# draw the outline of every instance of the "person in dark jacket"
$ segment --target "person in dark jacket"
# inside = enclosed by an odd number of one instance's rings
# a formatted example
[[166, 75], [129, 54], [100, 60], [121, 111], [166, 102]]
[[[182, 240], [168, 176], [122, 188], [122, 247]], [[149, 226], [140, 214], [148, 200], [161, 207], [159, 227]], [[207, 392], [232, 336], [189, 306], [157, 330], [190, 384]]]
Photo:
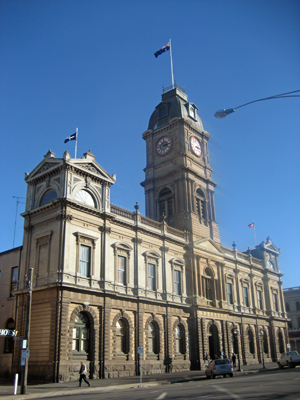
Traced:
[[236, 357], [234, 353], [232, 353], [231, 359], [233, 363], [233, 367], [235, 368], [236, 366]]
[[90, 388], [90, 384], [89, 382], [86, 378], [87, 371], [86, 366], [82, 360], [81, 362], [81, 367], [79, 372], [80, 376], [79, 381], [79, 387], [81, 387], [81, 385], [82, 381], [86, 382]]

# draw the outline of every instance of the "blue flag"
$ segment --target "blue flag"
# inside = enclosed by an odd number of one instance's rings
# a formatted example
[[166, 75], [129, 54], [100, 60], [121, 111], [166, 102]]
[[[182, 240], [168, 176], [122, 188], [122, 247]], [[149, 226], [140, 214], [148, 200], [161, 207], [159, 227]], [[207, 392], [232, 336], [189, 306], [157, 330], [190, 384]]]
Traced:
[[75, 133], [71, 135], [65, 139], [64, 143], [67, 143], [69, 141], [76, 140], [76, 131]]
[[154, 54], [156, 58], [160, 55], [166, 51], [170, 50], [170, 46], [169, 42], [159, 50], [154, 53]]

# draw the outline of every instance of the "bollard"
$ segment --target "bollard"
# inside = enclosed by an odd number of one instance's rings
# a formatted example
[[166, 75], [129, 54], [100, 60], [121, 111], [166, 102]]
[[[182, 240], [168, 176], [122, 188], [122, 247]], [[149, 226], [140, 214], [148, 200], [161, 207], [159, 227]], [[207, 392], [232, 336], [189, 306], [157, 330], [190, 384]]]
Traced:
[[14, 393], [12, 394], [17, 395], [18, 381], [18, 374], [15, 374], [14, 387]]

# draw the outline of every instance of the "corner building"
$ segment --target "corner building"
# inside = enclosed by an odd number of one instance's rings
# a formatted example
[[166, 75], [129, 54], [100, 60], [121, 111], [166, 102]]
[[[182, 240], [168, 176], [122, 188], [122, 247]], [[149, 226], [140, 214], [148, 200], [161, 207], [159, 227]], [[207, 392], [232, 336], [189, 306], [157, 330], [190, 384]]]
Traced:
[[[81, 159], [72, 159], [67, 151], [58, 159], [50, 150], [41, 162], [25, 179], [28, 186], [26, 204], [23, 245], [17, 287], [14, 291], [16, 298], [16, 328], [21, 336], [25, 329], [28, 288], [25, 277], [30, 268], [34, 268], [30, 340], [29, 378], [56, 381], [77, 379], [80, 361], [86, 361], [90, 378], [104, 378], [139, 374], [138, 346], [144, 348], [142, 366], [144, 374], [202, 369], [206, 359], [236, 353], [244, 364], [275, 360], [285, 348], [288, 340], [287, 324], [278, 259], [280, 252], [269, 238], [254, 249], [242, 252], [222, 246], [216, 219], [214, 200], [215, 183], [212, 178], [212, 169], [209, 162], [208, 143], [210, 136], [204, 129], [195, 104], [189, 102], [183, 90], [177, 85], [163, 93], [162, 100], [151, 116], [148, 128], [143, 135], [146, 145], [147, 162], [144, 183], [146, 202], [146, 217], [140, 215], [138, 203], [133, 213], [110, 204], [110, 190], [116, 178], [110, 175], [97, 163], [93, 154], [89, 150]], [[20, 350], [15, 344], [13, 358], [13, 370], [19, 370]]]

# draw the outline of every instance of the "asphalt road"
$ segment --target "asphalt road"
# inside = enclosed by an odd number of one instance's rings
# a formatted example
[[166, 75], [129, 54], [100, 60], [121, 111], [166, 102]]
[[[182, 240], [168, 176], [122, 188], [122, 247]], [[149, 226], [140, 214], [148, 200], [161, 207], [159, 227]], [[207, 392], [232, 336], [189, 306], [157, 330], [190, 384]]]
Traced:
[[300, 400], [300, 369], [275, 370], [261, 374], [254, 374], [229, 378], [218, 377], [212, 381], [204, 378], [195, 381], [141, 388], [114, 388], [108, 387], [100, 392], [94, 394], [92, 388], [86, 387], [86, 393], [81, 393], [77, 395], [72, 394], [72, 396], [65, 395], [61, 397], [58, 396], [54, 399], [61, 400], [65, 400], [69, 398], [85, 400], [161, 400], [258, 400]]

